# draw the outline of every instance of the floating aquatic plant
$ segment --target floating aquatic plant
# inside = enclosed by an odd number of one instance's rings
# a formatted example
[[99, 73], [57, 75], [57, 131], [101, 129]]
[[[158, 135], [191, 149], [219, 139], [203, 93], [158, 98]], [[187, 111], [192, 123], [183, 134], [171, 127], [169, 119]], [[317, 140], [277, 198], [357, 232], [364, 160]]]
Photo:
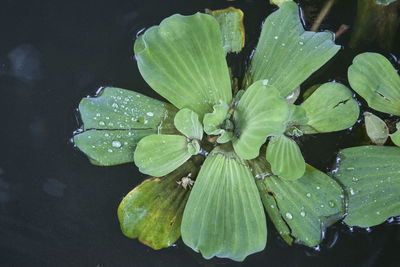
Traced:
[[294, 241], [315, 247], [321, 240], [325, 229], [344, 215], [344, 198], [342, 189], [338, 183], [326, 174], [306, 164], [295, 139], [304, 134], [313, 134], [343, 130], [353, 125], [358, 118], [359, 108], [347, 86], [332, 82], [321, 85], [300, 105], [295, 105], [300, 85], [339, 51], [340, 47], [334, 44], [332, 33], [305, 31], [300, 21], [298, 7], [293, 1], [286, 1], [265, 20], [259, 40], [241, 88], [237, 88], [231, 78], [225, 57], [227, 53], [240, 51], [244, 44], [244, 37], [241, 11], [233, 8], [188, 16], [174, 15], [163, 20], [160, 25], [149, 28], [135, 41], [134, 50], [140, 73], [151, 88], [170, 102], [165, 103], [134, 92], [116, 88], [104, 88], [97, 96], [82, 99], [79, 108], [83, 123], [83, 131], [74, 136], [75, 144], [97, 165], [115, 165], [134, 161], [142, 173], [154, 176], [138, 186], [125, 197], [118, 208], [118, 216], [123, 234], [135, 238], [155, 249], [171, 246], [181, 235], [184, 243], [208, 259], [216, 256], [241, 261], [250, 254], [263, 250], [266, 244], [267, 230], [263, 206], [284, 240], [290, 244]]
[[[343, 185], [348, 198], [348, 203], [347, 215], [343, 222], [351, 226], [370, 227], [381, 223], [390, 217], [400, 215], [400, 167], [399, 163], [400, 155], [400, 148], [391, 146], [360, 146], [361, 147], [348, 148], [341, 151], [338, 156], [339, 164], [335, 176]], [[354, 57], [353, 63], [348, 70], [348, 77], [351, 87], [361, 96], [365, 99], [370, 107], [378, 111], [400, 116], [400, 78], [397, 72], [388, 60], [380, 54], [367, 52]], [[392, 142], [400, 147], [400, 122], [396, 126], [397, 130], [389, 135], [389, 128], [384, 121], [377, 116], [369, 112], [364, 113], [367, 134], [373, 142], [379, 145], [383, 145], [390, 135]]]

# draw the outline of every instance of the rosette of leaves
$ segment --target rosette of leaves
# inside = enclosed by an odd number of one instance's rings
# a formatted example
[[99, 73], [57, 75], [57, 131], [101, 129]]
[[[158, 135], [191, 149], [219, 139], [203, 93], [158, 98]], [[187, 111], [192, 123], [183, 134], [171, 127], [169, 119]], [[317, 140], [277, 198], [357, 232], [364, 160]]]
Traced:
[[[383, 145], [389, 137], [396, 146], [363, 146], [345, 149], [340, 152], [338, 156], [339, 165], [335, 176], [343, 185], [348, 198], [348, 205], [347, 216], [343, 221], [351, 226], [370, 227], [381, 223], [390, 217], [400, 215], [400, 170], [399, 166], [400, 154], [400, 138], [399, 123], [397, 123], [395, 132], [390, 135], [387, 124], [376, 115], [369, 112], [364, 112], [367, 133], [374, 143]], [[384, 56], [376, 53], [362, 53], [354, 58], [353, 63], [348, 70], [348, 78], [351, 86], [360, 96], [364, 98], [371, 108], [380, 112], [400, 116], [400, 78], [396, 70]]]
[[294, 105], [296, 91], [300, 84], [338, 52], [339, 46], [335, 45], [329, 32], [318, 33], [305, 31], [300, 21], [298, 5], [288, 0], [265, 20], [259, 41], [241, 90], [234, 94], [230, 74], [225, 57], [227, 53], [238, 52], [245, 45], [241, 11], [233, 8], [188, 16], [174, 15], [163, 20], [160, 25], [149, 28], [135, 41], [134, 50], [140, 73], [151, 88], [168, 100], [168, 104], [123, 89], [107, 88], [99, 97], [83, 99], [79, 107], [84, 124], [83, 131], [74, 137], [75, 143], [97, 165], [112, 165], [134, 161], [141, 172], [152, 176], [128, 194], [118, 207], [118, 215], [123, 233], [128, 237], [135, 238], [155, 249], [171, 246], [181, 235], [184, 243], [207, 258], [220, 257], [241, 261], [250, 254], [263, 250], [266, 244], [267, 232], [264, 207], [285, 240], [291, 244], [293, 240], [311, 246], [320, 243], [325, 228], [343, 215], [342, 191], [339, 185], [330, 177], [306, 164], [293, 137], [303, 134], [343, 130], [352, 125], [358, 117], [358, 106], [345, 86], [335, 83], [325, 83], [300, 105]]

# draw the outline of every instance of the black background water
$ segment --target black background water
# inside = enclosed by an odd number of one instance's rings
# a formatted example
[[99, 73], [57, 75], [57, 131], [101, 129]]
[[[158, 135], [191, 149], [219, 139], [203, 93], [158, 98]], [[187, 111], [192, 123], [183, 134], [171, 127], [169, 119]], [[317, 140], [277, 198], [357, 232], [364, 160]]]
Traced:
[[[0, 266], [214, 266], [219, 264], [245, 266], [399, 266], [400, 225], [388, 224], [372, 228], [371, 233], [357, 228], [354, 232], [339, 223], [330, 228], [319, 251], [297, 245], [290, 247], [281, 240], [270, 223], [267, 248], [262, 252], [248, 257], [241, 265], [228, 260], [205, 260], [178, 241], [176, 246], [157, 252], [121, 234], [116, 214], [117, 207], [123, 196], [144, 179], [133, 164], [105, 168], [92, 166], [82, 153], [74, 149], [69, 140], [78, 125], [74, 111], [82, 97], [94, 93], [98, 87], [108, 85], [135, 90], [153, 97], [160, 98], [142, 80], [133, 57], [133, 43], [137, 31], [159, 23], [164, 18], [174, 13], [191, 14], [206, 8], [217, 9], [232, 5], [241, 8], [245, 13], [247, 45], [243, 55], [231, 60], [236, 64], [248, 56], [256, 44], [262, 20], [273, 10], [266, 1], [239, 1], [229, 2], [221, 0], [190, 1], [178, 0], [118, 0], [76, 1], [44, 0], [38, 1], [0, 0], [0, 133]], [[361, 126], [357, 124], [352, 131], [313, 136], [300, 140], [307, 162], [322, 170], [329, 171], [334, 162], [337, 151], [341, 148], [357, 145]], [[315, 83], [337, 80], [346, 83], [346, 70], [355, 52], [345, 49], [317, 74], [307, 81], [304, 88]], [[322, 28], [334, 31], [343, 23], [353, 24], [356, 4], [341, 0], [334, 8]], [[346, 32], [337, 42], [345, 46], [349, 36]], [[317, 9], [321, 7], [321, 1], [314, 1]]]

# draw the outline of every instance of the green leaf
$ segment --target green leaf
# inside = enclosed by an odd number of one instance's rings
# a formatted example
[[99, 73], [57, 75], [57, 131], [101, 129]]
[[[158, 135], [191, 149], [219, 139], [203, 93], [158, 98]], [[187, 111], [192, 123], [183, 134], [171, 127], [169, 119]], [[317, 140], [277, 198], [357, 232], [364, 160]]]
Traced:
[[370, 52], [357, 55], [353, 60], [353, 64], [348, 68], [348, 76], [349, 82], [352, 88], [367, 101], [368, 105], [372, 108], [379, 111], [396, 115], [400, 115], [400, 77], [389, 61], [382, 55], [375, 53], [368, 53]]
[[74, 136], [74, 143], [82, 152], [86, 154], [94, 165], [105, 166], [109, 166], [131, 162], [133, 162], [134, 153], [137, 143], [144, 137], [153, 133], [152, 129], [147, 130], [143, 129], [139, 131], [131, 130], [89, 130]]
[[231, 7], [219, 10], [211, 11], [205, 10], [217, 20], [220, 26], [221, 31], [221, 35], [223, 47], [225, 54], [232, 52], [239, 53], [244, 46], [245, 42], [245, 32], [243, 22], [243, 12], [239, 9]]
[[204, 127], [204, 131], [208, 134], [213, 135], [218, 135], [223, 133], [224, 131], [221, 126], [226, 119], [229, 118], [229, 106], [224, 102], [220, 102], [222, 103], [213, 106], [213, 111], [214, 112], [205, 114], [203, 120]]
[[[157, 132], [158, 126], [163, 127], [174, 128], [172, 119], [177, 111], [176, 108], [171, 105], [146, 96], [136, 92], [118, 88], [106, 87], [101, 91], [97, 97], [93, 97], [83, 98], [79, 105], [79, 109], [83, 123], [84, 130], [93, 129], [109, 129], [125, 130], [140, 129], [153, 129]], [[163, 122], [167, 122], [167, 124], [160, 125]]]
[[400, 123], [397, 123], [396, 126], [396, 131], [392, 134], [390, 134], [391, 139], [393, 143], [397, 146], [400, 146]]
[[276, 5], [280, 7], [283, 3], [287, 2], [291, 2], [293, 0], [270, 0], [270, 3]]
[[262, 151], [260, 156], [255, 159], [248, 161], [250, 167], [254, 177], [255, 177], [256, 184], [259, 190], [260, 196], [266, 210], [270, 218], [275, 226], [277, 230], [285, 241], [291, 246], [293, 239], [290, 235], [290, 230], [285, 222], [282, 218], [280, 213], [276, 202], [273, 196], [269, 194], [264, 185], [262, 181], [264, 178], [268, 180], [268, 177], [272, 175], [271, 167], [269, 163], [265, 160], [265, 146], [263, 146]]
[[203, 128], [199, 120], [199, 118], [197, 114], [191, 110], [184, 108], [186, 109], [181, 109], [176, 115], [174, 119], [174, 123], [177, 130], [179, 131], [187, 137], [191, 139], [196, 139], [201, 140], [203, 135]]
[[338, 170], [335, 176], [343, 186], [348, 198], [347, 216], [343, 221], [350, 226], [368, 227], [380, 224], [390, 217], [400, 215], [400, 148], [396, 147], [380, 146], [362, 146], [344, 149], [338, 154], [339, 162]]
[[[278, 209], [281, 215], [280, 219], [275, 218], [274, 224], [281, 233], [282, 237], [289, 243], [290, 239], [288, 233], [279, 229], [285, 229], [281, 224], [283, 219], [291, 231], [289, 235], [296, 239], [296, 242], [304, 244], [311, 247], [317, 245], [321, 242], [324, 235], [325, 229], [342, 217], [344, 213], [343, 193], [341, 187], [331, 178], [322, 172], [308, 165], [307, 165], [305, 173], [301, 178], [294, 181], [290, 181], [274, 176], [267, 177], [264, 179], [256, 179], [264, 204], [269, 216], [273, 218], [277, 216], [276, 209]], [[273, 203], [270, 197], [265, 195], [272, 194], [276, 204]], [[274, 204], [274, 208], [269, 207]], [[266, 202], [266, 198], [270, 199]], [[275, 224], [278, 220], [278, 225]]]
[[152, 135], [144, 138], [138, 143], [134, 156], [134, 161], [140, 172], [157, 177], [163, 176], [175, 170], [188, 160], [191, 156], [197, 154], [201, 148], [196, 140], [189, 142], [186, 137], [175, 135]]
[[365, 123], [367, 134], [373, 143], [380, 145], [383, 145], [386, 141], [389, 136], [389, 130], [385, 122], [377, 116], [369, 112], [364, 112]]
[[350, 127], [357, 121], [359, 114], [359, 107], [357, 101], [352, 96], [352, 92], [345, 86], [338, 83], [330, 82], [322, 85], [309, 97], [301, 105], [305, 110], [309, 120], [307, 124], [310, 127], [305, 127], [303, 132], [308, 134], [315, 133], [333, 132], [343, 130]]
[[236, 261], [243, 261], [246, 256], [265, 249], [267, 234], [265, 216], [263, 209], [253, 177], [248, 167], [232, 152], [226, 152], [217, 147], [206, 159], [202, 166], [191, 193], [184, 212], [181, 229], [183, 242], [196, 251], [200, 251], [205, 259], [214, 257], [229, 258]]
[[308, 118], [306, 114], [306, 110], [301, 106], [298, 106], [293, 104], [289, 104], [289, 114], [288, 119], [286, 123], [287, 127], [286, 131], [291, 135], [297, 135], [292, 131], [297, 129], [301, 127], [300, 126], [304, 128], [307, 124], [309, 119]]
[[271, 164], [272, 170], [273, 173], [285, 179], [291, 180], [295, 180], [303, 176], [306, 167], [305, 162], [300, 149], [297, 144], [294, 140], [283, 135], [272, 137], [267, 146], [266, 157], [267, 161]]
[[315, 71], [317, 70], [338, 52], [340, 46], [334, 44], [331, 33], [325, 32], [317, 33], [304, 30], [299, 17], [299, 10], [296, 3], [290, 1], [282, 4], [280, 8], [269, 16], [264, 23], [260, 38], [253, 57], [249, 72], [249, 84], [255, 81], [267, 79], [271, 85], [278, 89], [282, 97], [286, 97], [292, 92]]
[[150, 28], [136, 40], [134, 48], [139, 70], [146, 82], [157, 92], [178, 108], [189, 108], [194, 111], [202, 118], [204, 114], [212, 111], [213, 105], [218, 104], [220, 100], [230, 104], [232, 98], [230, 77], [221, 42], [221, 35], [218, 22], [210, 15], [198, 13], [190, 16], [174, 15], [163, 20], [159, 26], [154, 26]]
[[298, 86], [295, 90], [286, 97], [287, 102], [290, 104], [294, 104], [298, 98], [300, 94], [300, 86]]
[[173, 118], [177, 110], [173, 106], [138, 93], [118, 88], [106, 87], [101, 91], [97, 97], [93, 97], [83, 98], [79, 105], [79, 109], [83, 123], [83, 132], [74, 136], [74, 143], [81, 151], [87, 155], [93, 164], [103, 166], [107, 166], [133, 162], [133, 156], [137, 143], [145, 136], [157, 133], [172, 133], [176, 132], [173, 123]]
[[125, 196], [118, 208], [118, 217], [123, 234], [130, 238], [137, 238], [143, 243], [154, 249], [159, 249], [171, 246], [180, 236], [180, 230], [182, 217], [185, 205], [189, 196], [190, 188], [186, 186], [186, 189], [178, 183], [185, 179], [190, 179], [190, 174], [198, 173], [195, 166], [190, 160], [177, 170], [161, 179], [155, 177], [146, 180]]
[[273, 135], [280, 135], [286, 130], [286, 123], [289, 113], [289, 109], [288, 104], [284, 98], [280, 97], [278, 90], [271, 86], [267, 85], [268, 81], [258, 81], [249, 87], [241, 98], [239, 103], [234, 113], [235, 130], [233, 139], [232, 140], [235, 151], [242, 159], [252, 159], [258, 156], [260, 147], [265, 142], [267, 137]]

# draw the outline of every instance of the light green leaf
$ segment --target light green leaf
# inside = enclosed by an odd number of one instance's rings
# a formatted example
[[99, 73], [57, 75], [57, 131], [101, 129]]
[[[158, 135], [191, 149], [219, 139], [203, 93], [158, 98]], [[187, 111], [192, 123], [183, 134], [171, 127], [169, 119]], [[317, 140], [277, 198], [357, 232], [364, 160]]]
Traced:
[[297, 129], [302, 127], [304, 128], [307, 124], [309, 119], [308, 118], [306, 114], [306, 110], [301, 106], [298, 106], [293, 104], [289, 104], [289, 114], [288, 119], [286, 123], [287, 127], [286, 131], [291, 135], [296, 135], [293, 131]]
[[[307, 165], [305, 173], [301, 178], [294, 181], [289, 181], [275, 176], [271, 176], [264, 179], [257, 179], [257, 183], [263, 200], [264, 205], [270, 217], [273, 218], [277, 216], [276, 209], [280, 209], [281, 219], [276, 218], [273, 222], [284, 239], [290, 244], [291, 240], [281, 221], [284, 220], [291, 231], [289, 235], [296, 239], [296, 242], [304, 244], [311, 247], [319, 244], [322, 240], [326, 228], [341, 218], [344, 213], [343, 191], [337, 182], [322, 172]], [[268, 194], [272, 195], [277, 204], [274, 204]], [[268, 207], [268, 205], [274, 205], [274, 208]], [[270, 201], [266, 201], [269, 197]]]
[[239, 103], [234, 113], [235, 130], [233, 139], [232, 140], [235, 151], [242, 159], [252, 159], [258, 156], [260, 147], [265, 142], [267, 137], [273, 135], [280, 135], [286, 130], [286, 123], [289, 113], [289, 109], [288, 104], [284, 98], [280, 97], [278, 90], [271, 86], [265, 81], [258, 81], [249, 87], [241, 98]]
[[368, 105], [375, 110], [396, 115], [400, 115], [400, 77], [389, 61], [382, 55], [375, 53], [368, 53], [370, 52], [357, 55], [353, 60], [353, 64], [348, 68], [348, 76], [349, 82], [352, 88], [367, 101]]
[[291, 246], [293, 239], [290, 235], [290, 230], [285, 222], [282, 218], [280, 213], [276, 202], [273, 196], [269, 194], [264, 185], [262, 181], [272, 175], [271, 167], [269, 163], [265, 160], [265, 150], [263, 146], [260, 156], [255, 159], [248, 161], [250, 167], [256, 182], [257, 187], [258, 187], [261, 199], [268, 214], [270, 219], [271, 219], [277, 230], [285, 241]]
[[287, 102], [290, 104], [294, 104], [298, 98], [300, 94], [300, 86], [298, 86], [295, 90], [286, 97]]
[[189, 108], [194, 111], [202, 118], [204, 114], [212, 111], [213, 105], [218, 104], [220, 100], [230, 104], [232, 98], [230, 77], [221, 41], [221, 35], [218, 22], [210, 15], [198, 13], [190, 16], [174, 15], [163, 20], [159, 25], [150, 28], [136, 40], [134, 49], [140, 73], [149, 85], [157, 92], [178, 108]]
[[135, 148], [137, 143], [144, 137], [153, 134], [153, 129], [143, 129], [141, 130], [89, 130], [74, 136], [74, 143], [82, 152], [86, 154], [94, 165], [105, 166], [109, 166], [131, 162], [133, 162]]
[[397, 123], [396, 126], [396, 131], [392, 134], [390, 134], [391, 139], [393, 143], [397, 146], [400, 146], [400, 123]]
[[[106, 87], [101, 91], [97, 97], [93, 97], [83, 98], [79, 105], [79, 109], [83, 123], [84, 130], [91, 129], [116, 129], [121, 130], [144, 129], [153, 129], [157, 131], [158, 126], [165, 126], [174, 129], [172, 120], [178, 110], [171, 105], [146, 96], [136, 92], [118, 88], [110, 87]], [[162, 125], [160, 123], [166, 121], [169, 123]]]
[[143, 243], [154, 249], [159, 249], [171, 246], [180, 236], [180, 230], [182, 217], [185, 205], [189, 196], [190, 189], [189, 184], [185, 189], [182, 185], [182, 179], [188, 179], [196, 174], [198, 170], [192, 162], [188, 161], [177, 170], [161, 179], [155, 177], [146, 180], [125, 196], [118, 208], [118, 217], [123, 234], [130, 238], [137, 238]]
[[343, 186], [348, 198], [347, 216], [343, 221], [350, 226], [368, 227], [380, 224], [390, 217], [400, 215], [400, 148], [396, 147], [380, 146], [362, 146], [344, 149], [338, 154], [339, 162], [338, 170], [335, 176]]
[[218, 135], [223, 133], [225, 129], [222, 129], [222, 125], [224, 121], [228, 118], [229, 118], [229, 106], [224, 102], [222, 102], [218, 104], [213, 106], [213, 111], [214, 112], [205, 114], [203, 120], [204, 127], [204, 131], [208, 134], [213, 135]]
[[305, 169], [305, 162], [300, 149], [297, 144], [294, 140], [283, 135], [272, 137], [267, 146], [266, 157], [267, 161], [271, 164], [272, 172], [282, 178], [290, 180], [295, 180], [303, 176]]
[[264, 23], [260, 38], [253, 57], [248, 75], [248, 84], [260, 80], [268, 80], [269, 84], [280, 90], [281, 97], [286, 97], [292, 93], [298, 86], [336, 54], [341, 47], [334, 44], [331, 33], [325, 32], [316, 33], [304, 30], [299, 17], [299, 10], [296, 3], [290, 1], [282, 4], [280, 8], [269, 16]]
[[243, 12], [239, 9], [230, 7], [225, 9], [211, 11], [207, 10], [209, 14], [213, 16], [218, 22], [220, 26], [223, 47], [225, 54], [232, 52], [239, 53], [244, 46], [245, 42], [245, 32], [243, 22]]
[[246, 256], [265, 249], [267, 234], [265, 216], [253, 177], [248, 167], [232, 152], [226, 152], [217, 147], [206, 159], [202, 166], [191, 193], [184, 212], [181, 229], [183, 242], [196, 251], [200, 251], [205, 259], [214, 257], [229, 258], [236, 261], [243, 261]]
[[343, 130], [350, 127], [357, 121], [359, 114], [359, 107], [357, 101], [352, 96], [352, 92], [345, 86], [338, 83], [330, 82], [322, 85], [309, 97], [301, 105], [305, 110], [309, 120], [307, 124], [310, 127], [305, 127], [303, 132], [308, 134], [315, 133], [333, 132]]
[[170, 173], [179, 167], [189, 159], [193, 155], [198, 153], [200, 148], [196, 140], [188, 142], [187, 137], [175, 135], [152, 135], [144, 138], [138, 143], [134, 156], [134, 161], [140, 172], [157, 177], [160, 177]]
[[203, 135], [203, 128], [199, 120], [199, 118], [197, 114], [191, 110], [184, 108], [186, 109], [181, 109], [176, 115], [174, 119], [174, 123], [177, 130], [179, 131], [187, 137], [191, 139], [196, 139], [201, 140]]
[[369, 112], [364, 112], [365, 123], [366, 129], [367, 134], [373, 143], [380, 145], [383, 145], [386, 141], [389, 136], [389, 130], [385, 122], [377, 116]]
[[270, 3], [276, 5], [280, 7], [283, 3], [287, 2], [291, 2], [293, 0], [270, 0]]
[[93, 97], [83, 98], [78, 106], [83, 123], [83, 132], [74, 136], [74, 143], [81, 151], [87, 155], [93, 164], [103, 166], [108, 166], [131, 162], [133, 161], [133, 156], [137, 143], [145, 136], [157, 133], [175, 133], [176, 131], [172, 121], [177, 109], [171, 105], [132, 91], [110, 87], [106, 87], [100, 91], [97, 97]]

